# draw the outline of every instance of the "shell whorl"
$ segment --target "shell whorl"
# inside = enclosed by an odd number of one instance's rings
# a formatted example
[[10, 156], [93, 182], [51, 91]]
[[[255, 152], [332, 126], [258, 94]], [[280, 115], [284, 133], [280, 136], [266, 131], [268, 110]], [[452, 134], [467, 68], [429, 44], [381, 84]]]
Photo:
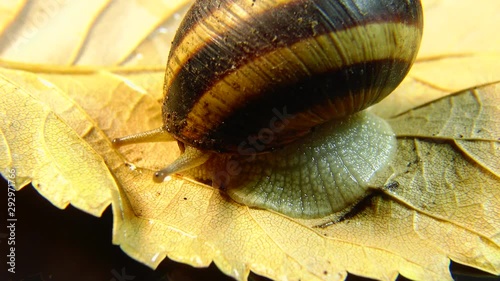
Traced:
[[[172, 46], [165, 77], [165, 99], [163, 107], [163, 116], [166, 128], [179, 140], [197, 148], [222, 152], [239, 152], [250, 139], [258, 140], [259, 153], [283, 146], [310, 132], [312, 128], [329, 120], [346, 116], [361, 110], [379, 101], [389, 94], [403, 79], [413, 62], [421, 39], [422, 15], [419, 1], [405, 0], [364, 1], [355, 0], [204, 0], [195, 2], [182, 23]], [[269, 129], [264, 139], [259, 134], [264, 129]]]

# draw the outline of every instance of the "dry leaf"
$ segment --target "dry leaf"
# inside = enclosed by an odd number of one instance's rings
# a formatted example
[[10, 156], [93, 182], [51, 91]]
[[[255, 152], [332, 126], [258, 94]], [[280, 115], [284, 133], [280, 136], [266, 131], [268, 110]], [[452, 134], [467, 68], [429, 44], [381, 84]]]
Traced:
[[[500, 43], [494, 29], [500, 22], [494, 11], [500, 11], [498, 0], [486, 0], [477, 5], [469, 1], [426, 0], [425, 4], [426, 28], [419, 58], [408, 77], [392, 96], [372, 109], [389, 120], [399, 137], [398, 155], [392, 166], [393, 175], [386, 191], [367, 198], [357, 212], [337, 223], [314, 220], [291, 219], [277, 213], [249, 208], [235, 203], [216, 189], [179, 176], [164, 184], [154, 184], [151, 179], [153, 171], [172, 161], [179, 153], [176, 144], [143, 144], [114, 149], [110, 143], [111, 138], [159, 127], [164, 65], [173, 28], [162, 25], [178, 23], [179, 16], [166, 20], [189, 1], [144, 1], [140, 3], [120, 1], [94, 1], [84, 8], [77, 2], [30, 2], [9, 6], [9, 14], [18, 14], [23, 4], [29, 19], [53, 6], [56, 10], [33, 28], [22, 18], [0, 22], [0, 27], [8, 25], [0, 39], [1, 58], [0, 79], [1, 148], [0, 161], [3, 175], [13, 167], [17, 172], [16, 185], [20, 188], [32, 181], [35, 187], [56, 206], [63, 208], [69, 203], [98, 216], [111, 201], [114, 214], [113, 241], [132, 257], [154, 268], [166, 257], [195, 266], [207, 266], [213, 261], [223, 272], [240, 280], [246, 279], [250, 271], [275, 279], [342, 280], [349, 273], [382, 280], [393, 280], [400, 274], [415, 280], [450, 280], [449, 259], [495, 274], [500, 274], [500, 150], [500, 83], [449, 96], [452, 91], [500, 80]], [[127, 65], [114, 68], [49, 66], [56, 65]], [[462, 11], [468, 11], [469, 21], [463, 21]], [[19, 62], [34, 62], [50, 64], [36, 66]]]
[[38, 99], [31, 93], [36, 93], [45, 98], [52, 98], [57, 95], [57, 89], [43, 84], [38, 81], [23, 81], [28, 87], [24, 87], [1, 75], [0, 80], [2, 95], [0, 102], [0, 107], [2, 135], [2, 155], [0, 161], [2, 167], [10, 167], [15, 170], [15, 180], [16, 186], [24, 186], [31, 181], [40, 193], [51, 200], [53, 204], [63, 209], [70, 203], [80, 209], [95, 215], [100, 215], [111, 201], [111, 190], [117, 188], [114, 180], [100, 156], [79, 136], [92, 131], [92, 124], [79, 123], [77, 128], [70, 128], [61, 118], [68, 116], [75, 121], [80, 121], [74, 114], [76, 110], [71, 102], [55, 104], [61, 111], [66, 111], [66, 115], [58, 115], [47, 106], [49, 102]]
[[401, 113], [418, 106], [460, 90], [475, 86], [494, 82], [500, 80], [500, 40], [496, 30], [500, 23], [500, 19], [497, 15], [500, 10], [500, 2], [495, 0], [484, 0], [479, 4], [464, 0], [459, 1], [443, 0], [423, 0], [424, 16], [424, 34], [418, 57], [408, 76], [393, 94], [380, 103], [374, 106], [372, 110], [381, 116], [388, 117]]

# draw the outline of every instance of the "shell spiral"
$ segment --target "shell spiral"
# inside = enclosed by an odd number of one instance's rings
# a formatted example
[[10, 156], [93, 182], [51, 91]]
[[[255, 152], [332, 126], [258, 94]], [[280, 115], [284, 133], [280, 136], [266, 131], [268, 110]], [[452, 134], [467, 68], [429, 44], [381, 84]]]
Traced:
[[[415, 59], [422, 35], [422, 14], [420, 1], [411, 0], [199, 0], [194, 3], [181, 24], [173, 43], [166, 70], [164, 92], [163, 117], [166, 128], [175, 138], [188, 145], [204, 150], [233, 153], [240, 152], [252, 140], [258, 144], [259, 153], [281, 147], [311, 132], [314, 127], [330, 120], [347, 116], [364, 109], [380, 101], [396, 88], [405, 76]], [[268, 134], [262, 134], [264, 128], [268, 128]]]

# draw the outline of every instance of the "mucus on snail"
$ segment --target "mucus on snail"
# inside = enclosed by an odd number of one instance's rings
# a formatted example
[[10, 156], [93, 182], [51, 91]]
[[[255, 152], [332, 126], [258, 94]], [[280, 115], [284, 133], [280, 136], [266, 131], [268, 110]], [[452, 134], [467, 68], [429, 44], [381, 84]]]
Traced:
[[246, 205], [273, 210], [292, 217], [305, 218], [324, 217], [354, 205], [374, 189], [373, 180], [391, 161], [396, 149], [396, 138], [387, 122], [363, 110], [383, 99], [397, 87], [406, 75], [414, 61], [421, 41], [423, 20], [420, 0], [196, 0], [188, 12], [176, 33], [166, 67], [162, 113], [164, 125], [157, 129], [112, 140], [118, 146], [132, 143], [177, 140], [184, 151], [178, 159], [153, 176], [158, 183], [173, 173], [182, 173], [213, 182], [214, 186], [221, 187], [236, 201]]

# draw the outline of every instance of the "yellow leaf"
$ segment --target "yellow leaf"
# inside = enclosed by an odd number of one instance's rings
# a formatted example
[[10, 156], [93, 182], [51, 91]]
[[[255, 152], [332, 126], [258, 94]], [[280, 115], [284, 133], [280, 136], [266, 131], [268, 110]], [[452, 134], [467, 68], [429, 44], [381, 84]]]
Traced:
[[[0, 117], [0, 166], [4, 176], [13, 166], [17, 173], [16, 181], [19, 187], [31, 182], [49, 200], [61, 209], [70, 203], [87, 212], [98, 216], [111, 201], [114, 215], [113, 242], [135, 259], [154, 268], [166, 257], [195, 266], [208, 266], [212, 261], [226, 274], [245, 281], [250, 271], [275, 279], [342, 280], [350, 273], [380, 280], [393, 280], [400, 274], [414, 280], [451, 280], [449, 268], [450, 259], [494, 274], [500, 274], [500, 233], [499, 92], [498, 84], [451, 95], [461, 89], [500, 80], [500, 43], [496, 35], [498, 0], [483, 0], [480, 6], [469, 0], [424, 0], [426, 27], [422, 49], [414, 68], [394, 94], [371, 110], [389, 120], [399, 137], [397, 158], [391, 166], [389, 181], [379, 183], [386, 188], [365, 199], [353, 212], [335, 221], [330, 218], [310, 220], [289, 218], [278, 213], [246, 207], [229, 199], [224, 192], [184, 176], [173, 176], [169, 182], [154, 184], [151, 179], [154, 171], [173, 161], [180, 154], [175, 143], [137, 144], [115, 150], [109, 139], [159, 127], [161, 122], [163, 72], [173, 29], [169, 26], [179, 22], [180, 16], [170, 16], [185, 8], [188, 1], [148, 1], [141, 2], [111, 1], [93, 1], [87, 6], [70, 2], [52, 6], [56, 12], [39, 23], [18, 17], [0, 39], [0, 57], [11, 62], [0, 62]], [[31, 19], [56, 2], [35, 3], [25, 16]], [[98, 64], [106, 67], [63, 67], [71, 64]], [[51, 65], [29, 65], [21, 62], [37, 62]], [[127, 67], [108, 67], [120, 64]]]
[[[39, 82], [30, 84], [25, 88], [23, 84], [19, 84], [9, 80], [4, 76], [0, 76], [1, 92], [0, 106], [1, 122], [1, 152], [0, 165], [3, 171], [14, 169], [16, 174], [14, 182], [17, 188], [21, 188], [31, 181], [37, 190], [59, 208], [64, 208], [70, 203], [76, 207], [95, 215], [100, 215], [111, 201], [112, 192], [116, 187], [114, 181], [101, 157], [81, 138], [42, 100], [31, 93], [38, 93], [54, 100], [58, 95], [56, 91]], [[74, 111], [73, 105], [68, 104], [63, 110]], [[84, 124], [80, 124], [82, 130], [92, 130], [91, 127], [82, 128]], [[30, 79], [19, 74], [19, 80]]]
[[500, 98], [500, 87], [498, 83], [478, 89], [447, 97], [420, 108], [390, 119], [392, 127], [399, 137], [415, 137], [429, 139], [435, 142], [453, 141], [457, 147], [484, 168], [500, 177], [500, 161], [497, 160], [500, 152], [500, 108], [498, 102]]
[[470, 1], [464, 0], [422, 0], [425, 14], [425, 36], [422, 41], [420, 52], [420, 56], [424, 58], [435, 57], [451, 57], [458, 55], [485, 53], [498, 53], [500, 44], [500, 37], [494, 35], [500, 25], [500, 19], [497, 14], [500, 9], [500, 2], [493, 0]]
[[[10, 28], [10, 32], [8, 36], [3, 36], [0, 44], [4, 46], [1, 53], [1, 57], [5, 59], [35, 63], [64, 64], [72, 64], [78, 55], [80, 49], [84, 43], [85, 36], [95, 19], [92, 15], [97, 16], [100, 11], [104, 8], [108, 1], [104, 0], [95, 0], [83, 2], [77, 1], [63, 1], [51, 0], [49, 1], [30, 1], [29, 8], [27, 8], [26, 20], [16, 20]], [[54, 48], [54, 44], [49, 44], [46, 42], [57, 42], [58, 48]], [[69, 22], [73, 24], [66, 24]]]
[[420, 50], [416, 61], [404, 82], [387, 98], [373, 107], [372, 111], [381, 116], [390, 117], [460, 90], [489, 83], [500, 81], [500, 38], [497, 34], [497, 28], [500, 24], [500, 19], [497, 15], [500, 10], [500, 2], [493, 0], [485, 0], [480, 2], [461, 0], [422, 0], [424, 11], [424, 33]]
[[[400, 184], [398, 189], [388, 194], [398, 201], [376, 197], [372, 198], [367, 209], [346, 221], [321, 228], [315, 227], [325, 222], [309, 220], [293, 220], [271, 212], [251, 209], [234, 203], [215, 190], [186, 179], [174, 177], [168, 184], [156, 185], [151, 181], [152, 171], [171, 161], [178, 154], [171, 154], [176, 145], [143, 144], [124, 148], [122, 153], [129, 158], [126, 162], [110, 149], [109, 139], [101, 146], [89, 140], [95, 151], [103, 157], [113, 172], [122, 189], [114, 204], [115, 222], [114, 241], [135, 258], [156, 267], [165, 256], [197, 266], [206, 266], [213, 260], [223, 271], [236, 277], [244, 278], [250, 269], [265, 276], [306, 276], [327, 273], [327, 276], [345, 276], [346, 271], [383, 280], [390, 272], [394, 278], [399, 272], [410, 278], [443, 280], [449, 278], [447, 269], [448, 259], [442, 252], [457, 253], [455, 260], [481, 268], [490, 272], [498, 272], [498, 265], [488, 266], [463, 253], [481, 249], [481, 255], [492, 257], [498, 253], [498, 246], [481, 243], [481, 237], [491, 239], [499, 229], [496, 211], [472, 209], [485, 220], [485, 224], [463, 218], [471, 209], [451, 210], [455, 214], [465, 213], [457, 218], [445, 216], [449, 203], [436, 204], [433, 210], [429, 210], [428, 202], [450, 202], [446, 197], [412, 196], [415, 190], [409, 186], [427, 186], [430, 191], [442, 196], [453, 194], [426, 183], [426, 179], [434, 183], [440, 174], [455, 174], [437, 169], [432, 170], [437, 176], [415, 174], [423, 166], [442, 161], [442, 157], [459, 157], [447, 143], [432, 143], [426, 146], [420, 141], [400, 140], [398, 159], [394, 165], [399, 176], [392, 179]], [[157, 79], [151, 79], [152, 73], [115, 74], [104, 72], [89, 72], [69, 75], [38, 74], [37, 78], [67, 94], [69, 99], [76, 101], [89, 116], [88, 120], [96, 120], [96, 126], [109, 135], [127, 134], [141, 129], [149, 129], [159, 126], [159, 101], [144, 90], [140, 83], [147, 84], [151, 90], [161, 88], [161, 72], [157, 73]], [[464, 191], [456, 193], [466, 199], [488, 200], [494, 207], [495, 190], [499, 191], [497, 178], [480, 173], [472, 166], [466, 171], [472, 181], [484, 181], [490, 188], [471, 197], [471, 193], [466, 191], [471, 182], [464, 182]], [[452, 96], [407, 114], [419, 121], [419, 110], [431, 118], [433, 113], [446, 113], [440, 105], [461, 98], [474, 97], [474, 91]], [[487, 109], [494, 110], [497, 92], [487, 88], [486, 99], [475, 98]], [[444, 231], [445, 225], [447, 235], [458, 238], [445, 243], [428, 233], [432, 227], [436, 231]], [[398, 133], [398, 124], [409, 121], [402, 115], [390, 121]], [[31, 81], [16, 72], [5, 71], [14, 80]], [[406, 169], [418, 156], [420, 160], [409, 174]], [[385, 266], [368, 267], [373, 259], [381, 261]], [[459, 243], [460, 239], [477, 239], [476, 243]], [[308, 248], [296, 248], [300, 241], [307, 241]], [[419, 124], [411, 127], [418, 132], [427, 126]], [[484, 114], [479, 120], [485, 120], [489, 113], [482, 110], [475, 110]], [[154, 118], [143, 120], [144, 111]], [[438, 123], [450, 123], [449, 119], [441, 118]], [[421, 132], [413, 135], [421, 138], [427, 136]], [[132, 163], [138, 167], [131, 170], [127, 163]], [[448, 178], [442, 188], [451, 186]], [[427, 153], [430, 148], [440, 152]], [[419, 155], [407, 154], [418, 150]], [[341, 260], [339, 254], [350, 258]], [[433, 156], [426, 159], [420, 154]], [[458, 168], [468, 165], [457, 163]], [[415, 223], [415, 218], [425, 226]], [[487, 126], [486, 131], [496, 130]], [[140, 124], [148, 120], [153, 123]], [[417, 203], [411, 199], [421, 199]], [[50, 104], [54, 100], [45, 100]]]
[[[188, 0], [165, 1], [156, 0], [140, 1], [112, 1], [108, 0], [70, 1], [50, 0], [46, 1], [31, 1], [24, 18], [19, 18], [13, 22], [8, 31], [10, 33], [0, 39], [0, 58], [31, 63], [40, 63], [65, 65], [78, 64], [88, 64], [109, 65], [118, 64], [131, 57], [137, 46], [146, 40], [147, 36], [181, 7], [185, 6]], [[6, 28], [14, 15], [11, 10], [20, 9], [13, 4], [20, 6], [24, 3], [19, 1], [8, 5], [6, 11], [11, 14], [2, 18], [5, 22], [0, 28]], [[142, 54], [138, 53], [134, 61], [141, 61]], [[164, 49], [154, 51], [164, 53], [165, 59], [168, 52]], [[164, 32], [160, 30], [157, 37], [163, 37]], [[57, 47], [53, 44], [46, 42], [56, 42]]]
[[15, 1], [4, 1], [0, 3], [0, 30], [5, 30], [18, 15], [18, 14], [22, 9], [26, 2], [26, 0], [19, 0]]
[[[147, 37], [152, 32], [175, 12], [181, 7], [185, 6], [188, 0], [166, 1], [154, 0], [156, 1], [111, 1], [106, 10], [92, 27], [92, 33], [87, 39], [87, 45], [76, 63], [80, 64], [109, 65], [121, 63], [126, 59], [135, 55], [135, 60], [141, 61], [142, 54], [138, 53], [134, 54], [138, 45], [142, 43]], [[163, 52], [168, 53], [164, 48], [156, 52]], [[164, 31], [159, 31], [160, 36]]]
[[390, 119], [391, 126], [397, 135], [401, 137], [413, 137], [439, 139], [464, 140], [499, 141], [500, 135], [500, 105], [496, 102], [500, 100], [500, 87], [498, 83], [490, 86], [482, 87], [476, 90], [467, 91], [463, 93], [452, 95], [446, 97], [410, 111], [401, 115]]

